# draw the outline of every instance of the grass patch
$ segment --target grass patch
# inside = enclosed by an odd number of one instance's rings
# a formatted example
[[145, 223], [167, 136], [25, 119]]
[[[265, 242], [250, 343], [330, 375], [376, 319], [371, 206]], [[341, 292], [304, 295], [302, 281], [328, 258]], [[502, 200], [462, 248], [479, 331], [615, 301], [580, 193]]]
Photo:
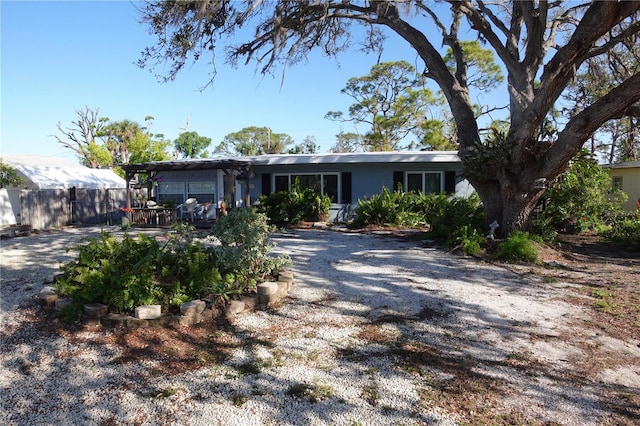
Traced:
[[334, 391], [332, 387], [327, 385], [317, 384], [298, 383], [290, 386], [286, 393], [297, 398], [306, 399], [312, 402], [317, 402], [334, 397]]
[[247, 402], [249, 401], [249, 399], [246, 395], [240, 394], [232, 394], [229, 398], [229, 399], [235, 406], [239, 407], [243, 405]]
[[603, 312], [612, 314], [617, 312], [618, 308], [618, 304], [616, 302], [617, 297], [615, 290], [592, 289], [591, 293], [591, 297], [595, 298], [596, 300], [593, 305], [596, 309]]

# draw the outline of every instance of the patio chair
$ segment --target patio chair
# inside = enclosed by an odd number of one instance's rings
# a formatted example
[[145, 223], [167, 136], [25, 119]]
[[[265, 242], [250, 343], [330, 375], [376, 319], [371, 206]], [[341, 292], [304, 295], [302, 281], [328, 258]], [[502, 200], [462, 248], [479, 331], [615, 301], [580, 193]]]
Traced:
[[184, 203], [180, 205], [180, 216], [181, 220], [187, 214], [187, 218], [191, 217], [191, 221], [195, 221], [196, 215], [197, 210], [200, 205], [197, 200], [198, 199], [192, 198], [188, 198]]

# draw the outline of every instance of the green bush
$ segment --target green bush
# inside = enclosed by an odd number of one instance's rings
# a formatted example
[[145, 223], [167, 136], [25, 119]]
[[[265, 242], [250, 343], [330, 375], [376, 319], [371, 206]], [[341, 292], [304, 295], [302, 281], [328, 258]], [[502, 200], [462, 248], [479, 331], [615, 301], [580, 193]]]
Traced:
[[529, 263], [537, 263], [539, 258], [538, 251], [533, 241], [541, 242], [541, 239], [531, 235], [527, 232], [515, 231], [509, 235], [507, 239], [499, 243], [496, 252], [494, 256], [496, 259], [508, 261], [519, 261]]
[[[468, 198], [450, 196], [445, 194], [421, 193], [405, 192], [399, 189], [393, 192], [384, 187], [382, 193], [373, 196], [366, 200], [360, 200], [355, 212], [354, 226], [381, 225], [409, 227], [413, 228], [428, 224], [430, 236], [450, 247], [462, 245], [466, 253], [475, 254], [479, 253], [479, 246], [486, 241], [483, 235], [484, 219], [484, 214], [479, 197], [475, 194]], [[468, 245], [462, 243], [466, 241]]]
[[78, 259], [61, 266], [62, 273], [56, 283], [58, 293], [72, 298], [75, 304], [81, 306], [87, 303], [103, 303], [122, 311], [127, 311], [138, 305], [155, 303], [161, 291], [154, 279], [155, 274], [154, 266], [159, 250], [158, 242], [140, 234], [138, 241], [126, 234], [122, 240], [103, 232], [98, 239], [90, 239], [87, 244], [74, 247], [78, 252]]
[[610, 227], [608, 231], [604, 233], [605, 237], [615, 242], [623, 244], [628, 247], [640, 250], [640, 212], [632, 212], [612, 218]]
[[401, 190], [391, 191], [385, 187], [381, 194], [377, 194], [365, 200], [359, 200], [358, 205], [354, 211], [355, 217], [353, 222], [353, 226], [380, 225], [415, 227], [424, 223], [424, 216], [419, 213], [415, 207], [415, 199], [417, 195], [413, 193], [408, 193]]
[[567, 170], [552, 183], [545, 193], [546, 201], [546, 209], [536, 217], [535, 229], [542, 235], [549, 235], [551, 229], [555, 230], [566, 229], [573, 232], [579, 232], [596, 229], [601, 226], [608, 216], [615, 215], [622, 211], [622, 205], [626, 200], [626, 194], [619, 190], [612, 188], [609, 173], [603, 168], [599, 166], [596, 160], [587, 150], [583, 150], [572, 159]]
[[268, 224], [267, 216], [251, 208], [231, 210], [228, 215], [219, 217], [209, 233], [220, 243], [213, 248], [216, 263], [222, 273], [234, 276], [235, 280], [241, 287], [237, 289], [239, 293], [254, 288], [258, 281], [263, 280], [276, 271], [284, 269], [291, 261], [286, 255], [275, 257], [269, 254], [273, 247], [269, 240], [270, 233], [274, 231], [273, 226]]
[[486, 238], [477, 229], [467, 225], [463, 225], [463, 226], [454, 230], [448, 239], [446, 244], [447, 246], [460, 249], [463, 253], [468, 254], [473, 256], [477, 256], [481, 254], [481, 246], [486, 243]]
[[79, 251], [77, 259], [62, 265], [61, 275], [56, 282], [56, 289], [59, 295], [71, 298], [72, 302], [62, 312], [63, 319], [76, 321], [82, 314], [82, 305], [92, 303], [102, 303], [121, 313], [131, 312], [136, 306], [154, 304], [166, 306], [177, 306], [186, 301], [203, 298], [228, 300], [234, 295], [243, 293], [255, 288], [256, 282], [285, 267], [290, 260], [284, 256], [276, 257], [268, 256], [272, 246], [268, 241], [270, 229], [263, 214], [259, 215], [250, 208], [231, 211], [228, 216], [219, 218], [212, 231], [218, 245], [212, 245], [193, 239], [193, 227], [183, 223], [176, 224], [166, 242], [162, 245], [155, 239], [140, 233], [136, 239], [127, 233], [120, 239], [103, 231], [98, 239], [90, 239], [72, 249]]
[[303, 221], [308, 221], [313, 222], [327, 219], [331, 203], [331, 198], [326, 195], [322, 195], [318, 189], [312, 188], [302, 188], [296, 179], [290, 191], [282, 191], [271, 194], [267, 196], [261, 195], [257, 207], [259, 212], [266, 214], [271, 224], [279, 225], [294, 224]]
[[212, 251], [199, 242], [194, 243], [186, 242], [178, 236], [173, 236], [162, 246], [154, 239], [142, 234], [138, 235], [137, 239], [125, 234], [121, 240], [110, 234], [103, 232], [98, 239], [88, 239], [87, 243], [72, 248], [78, 251], [78, 258], [62, 266], [62, 273], [56, 283], [57, 293], [72, 298], [72, 303], [67, 312], [80, 313], [82, 305], [90, 303], [103, 303], [120, 312], [130, 312], [137, 306], [150, 304], [173, 305], [212, 294], [216, 295], [225, 292], [222, 278], [215, 265]]
[[480, 198], [475, 194], [468, 198], [458, 197], [447, 198], [441, 195], [436, 198], [427, 214], [427, 220], [430, 226], [430, 234], [432, 238], [440, 241], [444, 241], [448, 247], [452, 244], [452, 238], [457, 233], [455, 231], [468, 226], [469, 230], [474, 230], [478, 233], [482, 234], [484, 227], [484, 212], [481, 205]]

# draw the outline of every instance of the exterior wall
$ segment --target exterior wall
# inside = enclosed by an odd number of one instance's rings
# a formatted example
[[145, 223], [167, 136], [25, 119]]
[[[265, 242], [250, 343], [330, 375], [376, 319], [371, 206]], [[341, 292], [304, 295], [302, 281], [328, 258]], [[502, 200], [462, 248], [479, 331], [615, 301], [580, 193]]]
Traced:
[[[381, 193], [384, 187], [394, 191], [394, 175], [398, 172], [402, 172], [406, 177], [406, 172], [442, 172], [442, 191], [445, 191], [444, 182], [446, 171], [455, 172], [459, 176], [460, 168], [460, 163], [371, 163], [365, 164], [343, 163], [327, 163], [323, 164], [258, 165], [254, 167], [254, 176], [250, 183], [250, 195], [252, 203], [256, 202], [261, 194], [265, 192], [262, 184], [263, 180], [263, 175], [267, 174], [270, 179], [270, 192], [274, 192], [274, 175], [281, 174], [305, 174], [338, 173], [338, 179], [339, 201], [350, 202], [353, 206], [359, 201]], [[457, 176], [455, 184], [455, 195], [462, 196], [468, 196], [474, 191], [467, 181]], [[342, 172], [351, 172], [351, 199], [347, 200], [342, 192]], [[329, 219], [333, 220], [343, 203], [332, 203], [331, 211]]]
[[[359, 200], [381, 193], [384, 187], [394, 191], [394, 172], [408, 172], [412, 171], [421, 172], [442, 172], [451, 171], [460, 172], [460, 164], [446, 163], [382, 163], [378, 164], [327, 164], [254, 166], [255, 177], [250, 182], [251, 186], [250, 195], [253, 202], [263, 193], [262, 180], [262, 175], [266, 173], [271, 174], [271, 182], [273, 186], [273, 176], [277, 174], [302, 174], [351, 172], [352, 180], [352, 192], [351, 203], [355, 203]], [[458, 177], [456, 181], [456, 195], [468, 197], [470, 185]], [[341, 188], [341, 176], [339, 175], [338, 187]]]
[[[348, 203], [352, 205], [382, 192], [383, 188], [395, 190], [399, 183], [404, 189], [452, 193], [458, 196], [469, 196], [474, 190], [461, 176], [461, 164], [456, 152], [450, 151], [437, 152], [411, 152], [280, 155], [245, 157], [241, 161], [237, 159], [221, 159], [216, 162], [205, 160], [187, 160], [159, 166], [152, 164], [148, 168], [158, 171], [158, 184], [152, 195], [160, 205], [171, 193], [176, 206], [184, 202], [190, 195], [189, 183], [205, 182], [216, 187], [214, 193], [207, 194], [207, 200], [196, 197], [199, 204], [210, 202], [219, 208], [224, 198], [230, 207], [255, 204], [261, 195], [289, 188], [293, 175], [324, 175], [322, 180], [318, 181], [325, 193], [332, 197], [332, 216]], [[226, 175], [224, 170], [238, 174], [247, 179], [237, 180], [235, 176]], [[143, 164], [137, 170], [147, 167]]]
[[638, 167], [620, 167], [610, 168], [609, 172], [613, 182], [618, 178], [622, 180], [622, 185], [620, 189], [628, 195], [628, 199], [623, 207], [627, 210], [632, 211], [637, 209], [637, 204], [640, 199], [640, 166]]

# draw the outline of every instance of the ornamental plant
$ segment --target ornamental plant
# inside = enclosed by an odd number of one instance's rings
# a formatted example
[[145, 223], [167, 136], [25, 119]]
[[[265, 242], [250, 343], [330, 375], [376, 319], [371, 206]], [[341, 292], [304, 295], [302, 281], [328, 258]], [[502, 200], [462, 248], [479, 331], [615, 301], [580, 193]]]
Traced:
[[614, 217], [622, 211], [622, 205], [626, 200], [626, 195], [618, 189], [612, 188], [610, 175], [604, 168], [600, 167], [592, 154], [587, 150], [583, 150], [569, 162], [569, 168], [551, 184], [545, 193], [546, 201], [546, 209], [534, 219], [534, 230], [543, 235], [549, 232], [542, 228], [547, 227], [557, 230], [563, 229], [577, 233], [588, 230], [594, 230], [606, 223], [610, 217]]
[[81, 244], [70, 249], [78, 252], [77, 258], [63, 265], [56, 283], [57, 294], [70, 298], [72, 302], [62, 310], [63, 319], [74, 321], [81, 317], [84, 304], [101, 303], [109, 306], [110, 310], [122, 313], [130, 313], [136, 306], [158, 304], [169, 308], [178, 306], [186, 301], [204, 298], [222, 303], [240, 294], [253, 290], [257, 282], [282, 269], [289, 263], [288, 257], [270, 257], [269, 252], [273, 246], [267, 238], [271, 229], [266, 222], [266, 217], [259, 215], [249, 208], [231, 212], [228, 217], [220, 218], [212, 233], [215, 237], [215, 244], [194, 237], [194, 227], [183, 223], [176, 224], [164, 243], [143, 234], [134, 237], [126, 232], [121, 239], [104, 231], [99, 238], [87, 239]]
[[274, 226], [269, 224], [267, 216], [253, 208], [232, 209], [227, 216], [222, 216], [217, 219], [210, 231], [210, 236], [214, 239], [213, 254], [217, 265], [222, 274], [234, 276], [236, 282], [241, 283], [242, 287], [251, 290], [260, 282], [267, 279], [290, 264], [290, 259], [287, 255], [274, 256], [270, 254], [274, 246], [270, 240], [269, 235], [276, 230]]
[[542, 239], [538, 236], [533, 236], [527, 232], [517, 231], [513, 231], [507, 238], [507, 239], [499, 243], [495, 254], [495, 258], [500, 260], [521, 262], [530, 263], [538, 263], [539, 257], [538, 250], [535, 243], [542, 243]]
[[294, 224], [304, 221], [308, 221], [312, 222], [324, 220], [328, 217], [331, 201], [330, 197], [321, 193], [317, 188], [302, 188], [297, 178], [294, 182], [290, 191], [280, 191], [267, 196], [261, 195], [257, 207], [259, 212], [266, 214], [270, 223], [280, 226], [290, 224]]

